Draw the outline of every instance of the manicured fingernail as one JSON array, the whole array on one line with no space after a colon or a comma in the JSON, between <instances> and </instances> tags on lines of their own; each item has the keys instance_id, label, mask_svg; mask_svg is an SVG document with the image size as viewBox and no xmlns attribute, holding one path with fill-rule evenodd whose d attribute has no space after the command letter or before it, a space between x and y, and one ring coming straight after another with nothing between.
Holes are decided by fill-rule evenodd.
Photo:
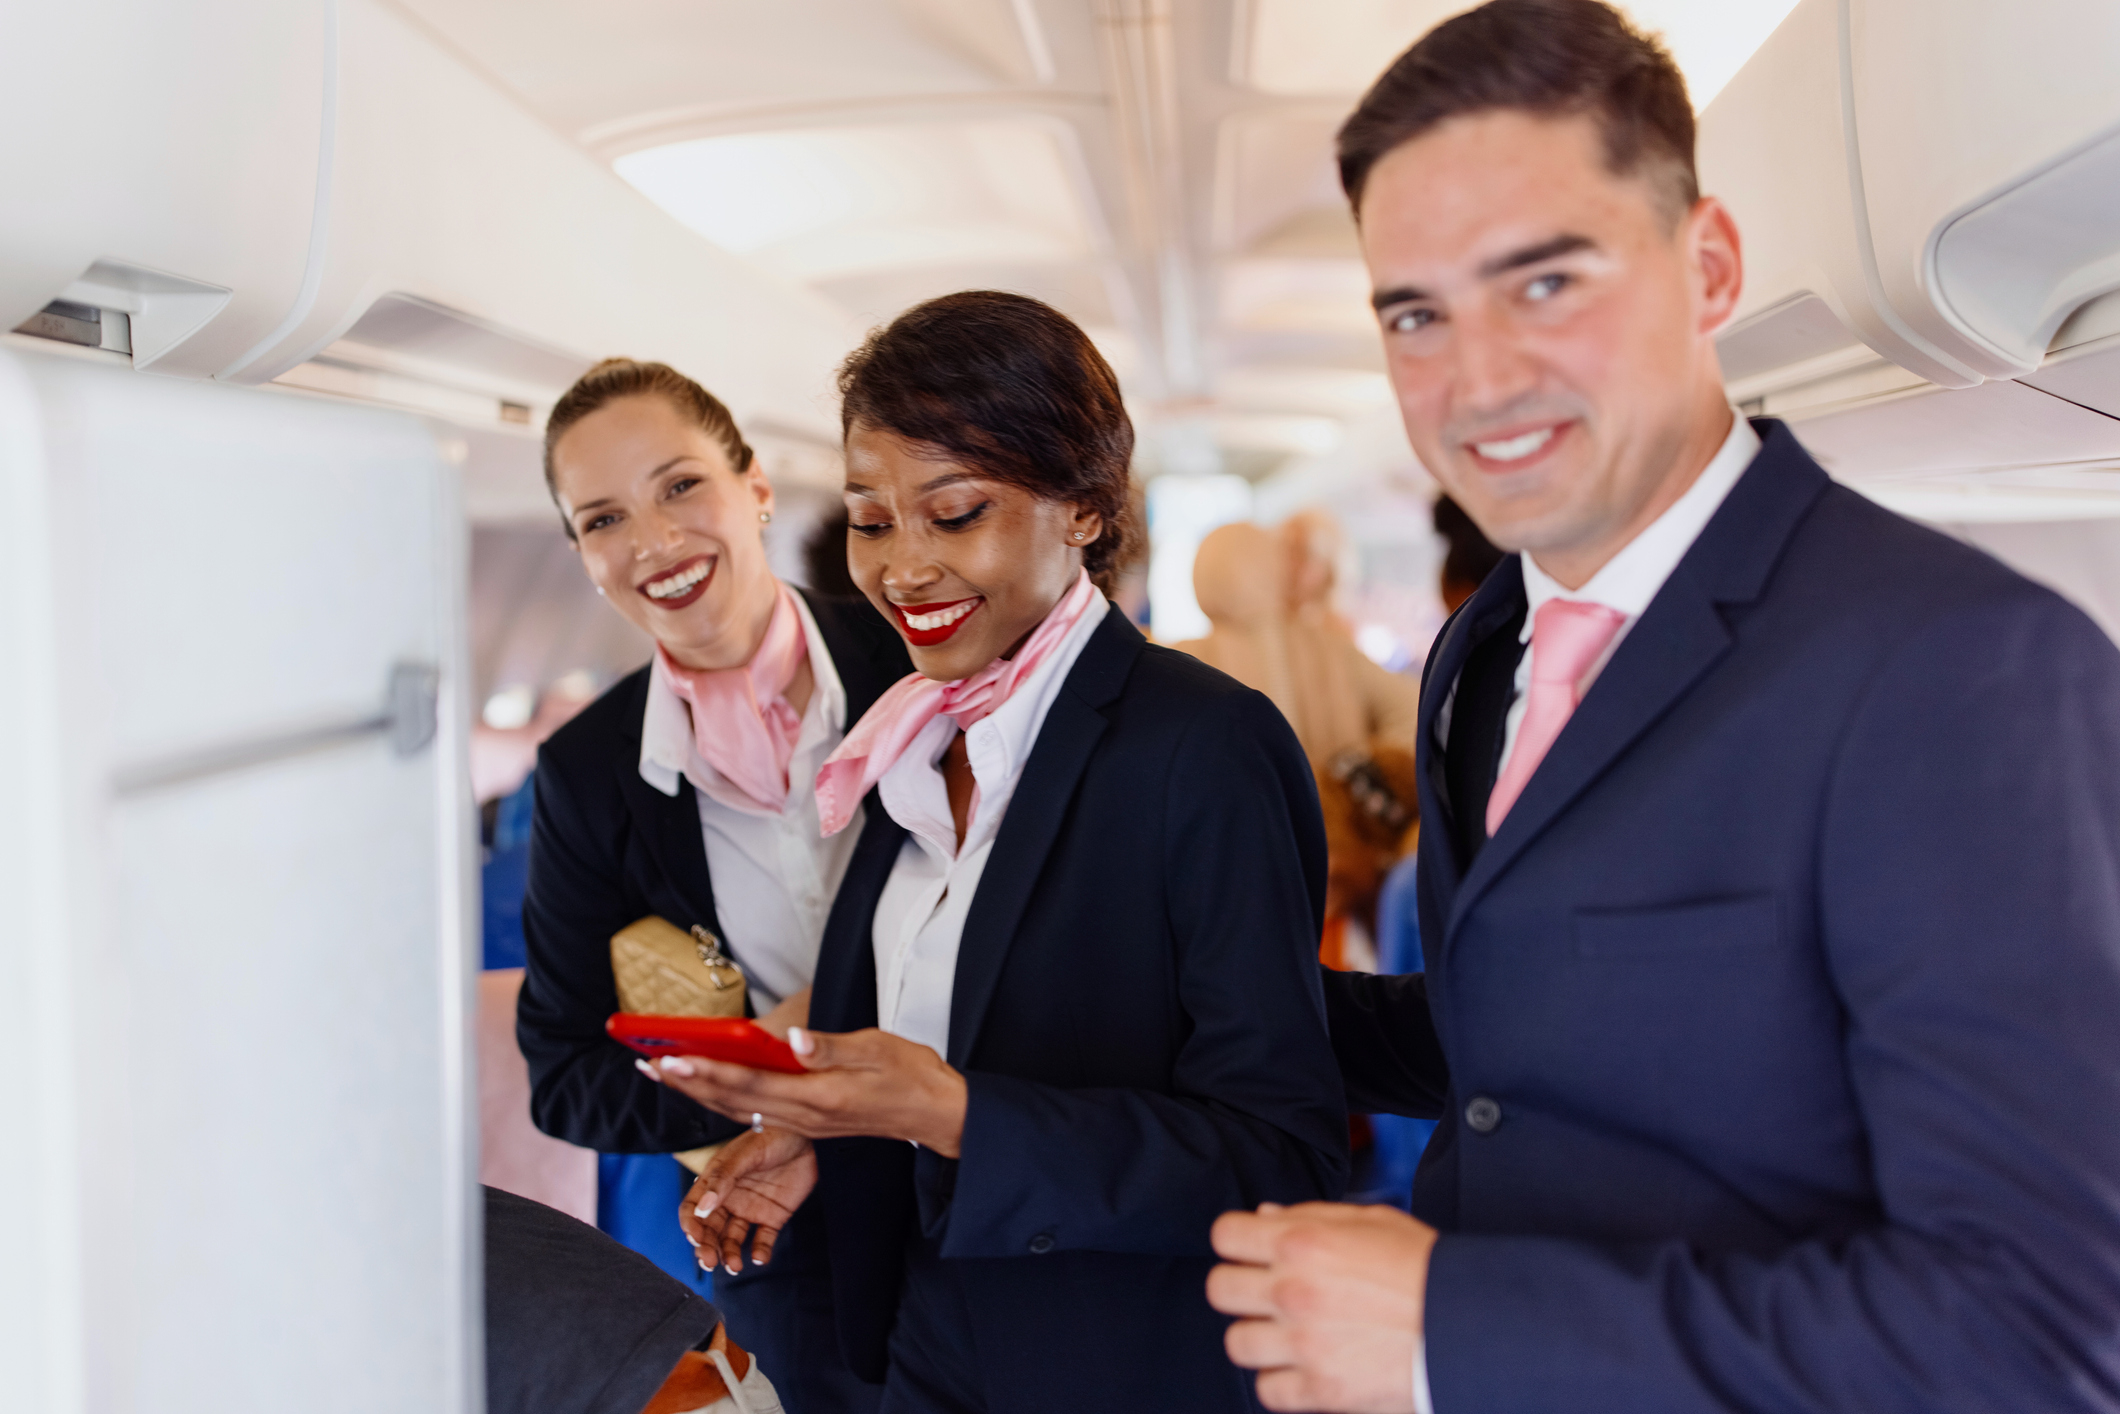
<instances>
[{"instance_id":1,"label":"manicured fingernail","mask_svg":"<svg viewBox=\"0 0 2120 1414\"><path fill-rule=\"evenodd\" d=\"M710 1191L703 1195L701 1200L695 1208L695 1216L703 1219L709 1217L718 1205L719 1197L718 1193Z\"/></svg>"},{"instance_id":2,"label":"manicured fingernail","mask_svg":"<svg viewBox=\"0 0 2120 1414\"><path fill-rule=\"evenodd\" d=\"M742 1267L740 1259L728 1261L724 1266L728 1274L734 1275L741 1274Z\"/></svg>"},{"instance_id":3,"label":"manicured fingernail","mask_svg":"<svg viewBox=\"0 0 2120 1414\"><path fill-rule=\"evenodd\" d=\"M661 1075L647 1059L641 1058L634 1061L637 1071L660 1084Z\"/></svg>"},{"instance_id":4,"label":"manicured fingernail","mask_svg":"<svg viewBox=\"0 0 2120 1414\"><path fill-rule=\"evenodd\" d=\"M696 1069L692 1063L684 1058L671 1056L662 1058L659 1063L662 1070L667 1073L683 1077L693 1077L696 1073Z\"/></svg>"},{"instance_id":5,"label":"manicured fingernail","mask_svg":"<svg viewBox=\"0 0 2120 1414\"><path fill-rule=\"evenodd\" d=\"M788 1044L793 1051L802 1056L811 1055L815 1049L813 1037L804 1029L799 1027L790 1027L788 1034Z\"/></svg>"}]
</instances>

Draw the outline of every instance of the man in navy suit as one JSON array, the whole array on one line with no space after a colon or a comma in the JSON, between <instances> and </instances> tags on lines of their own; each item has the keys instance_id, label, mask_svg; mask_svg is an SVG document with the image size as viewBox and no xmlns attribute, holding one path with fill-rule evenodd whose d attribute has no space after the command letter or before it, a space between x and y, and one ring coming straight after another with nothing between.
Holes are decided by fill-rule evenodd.
<instances>
[{"instance_id":1,"label":"man in navy suit","mask_svg":"<svg viewBox=\"0 0 2120 1414\"><path fill-rule=\"evenodd\" d=\"M1432 31L1382 77L1341 132L1340 153L1408 432L1424 463L1509 557L1442 631L1423 681L1420 884L1426 975L1328 978L1328 1018L1354 1107L1442 1118L1414 1185L1412 1215L1321 1204L1224 1216L1210 1297L1236 1317L1227 1345L1270 1409L1489 1412L2120 1410L2120 654L2080 612L1996 563L1834 485L1781 424L1732 416L1711 342L1740 295L1739 233L1694 183L1692 109L1669 57L1595 0L1495 0Z\"/></svg>"}]
</instances>

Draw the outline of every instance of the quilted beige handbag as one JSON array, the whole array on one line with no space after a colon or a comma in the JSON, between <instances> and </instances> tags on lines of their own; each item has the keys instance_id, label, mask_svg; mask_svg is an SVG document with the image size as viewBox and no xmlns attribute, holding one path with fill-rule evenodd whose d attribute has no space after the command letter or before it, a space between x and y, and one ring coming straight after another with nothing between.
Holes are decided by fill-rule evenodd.
<instances>
[{"instance_id":1,"label":"quilted beige handbag","mask_svg":"<svg viewBox=\"0 0 2120 1414\"><path fill-rule=\"evenodd\" d=\"M696 924L688 934L659 916L648 915L611 937L611 961L620 1007L624 1012L662 1016L739 1017L746 1015L747 984L743 972L724 951L718 936ZM696 1175L720 1146L716 1145L675 1154L680 1163Z\"/></svg>"}]
</instances>

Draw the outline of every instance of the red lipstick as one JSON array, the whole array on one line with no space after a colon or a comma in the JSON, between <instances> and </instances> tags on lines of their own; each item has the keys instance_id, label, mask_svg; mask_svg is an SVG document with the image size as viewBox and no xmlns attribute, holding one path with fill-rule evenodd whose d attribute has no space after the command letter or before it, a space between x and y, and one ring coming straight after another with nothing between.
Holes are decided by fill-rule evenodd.
<instances>
[{"instance_id":1,"label":"red lipstick","mask_svg":"<svg viewBox=\"0 0 2120 1414\"><path fill-rule=\"evenodd\" d=\"M711 584L715 562L710 556L698 555L656 573L636 586L636 591L659 609L678 610L697 602ZM693 574L698 574L696 581L677 595L665 598L650 594L649 587L663 585L673 579Z\"/></svg>"},{"instance_id":2,"label":"red lipstick","mask_svg":"<svg viewBox=\"0 0 2120 1414\"><path fill-rule=\"evenodd\" d=\"M925 647L937 646L949 639L983 604L983 595L961 600L911 605L889 604L903 635L912 646ZM929 627L915 627L908 617L917 617L929 622ZM947 621L937 624L933 622L937 616L943 616Z\"/></svg>"}]
</instances>

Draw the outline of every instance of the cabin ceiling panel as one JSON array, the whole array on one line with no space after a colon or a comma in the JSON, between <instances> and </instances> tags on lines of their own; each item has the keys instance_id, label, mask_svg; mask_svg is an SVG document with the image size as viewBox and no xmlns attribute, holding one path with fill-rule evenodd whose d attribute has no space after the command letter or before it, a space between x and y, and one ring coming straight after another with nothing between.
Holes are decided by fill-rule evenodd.
<instances>
[{"instance_id":1,"label":"cabin ceiling panel","mask_svg":"<svg viewBox=\"0 0 2120 1414\"><path fill-rule=\"evenodd\" d=\"M956 123L925 123L736 134L688 141L626 155L615 163L618 173L668 212L717 244L793 278L814 283L897 269L986 264L1043 265L1091 259L1100 251L1099 226L1068 150L1069 134L1056 123L1028 118Z\"/></svg>"},{"instance_id":2,"label":"cabin ceiling panel","mask_svg":"<svg viewBox=\"0 0 2120 1414\"><path fill-rule=\"evenodd\" d=\"M1091 331L1123 325L1106 270L1085 262L1036 265L968 263L889 270L818 282L814 287L870 328L885 323L910 306L941 295L969 289L1005 290L1045 301Z\"/></svg>"},{"instance_id":3,"label":"cabin ceiling panel","mask_svg":"<svg viewBox=\"0 0 2120 1414\"><path fill-rule=\"evenodd\" d=\"M501 81L551 124L577 138L599 126L664 109L725 108L996 91L1036 79L1041 68L1051 69L1049 43L1021 36L1013 0L600 0L397 0L403 6Z\"/></svg>"},{"instance_id":4,"label":"cabin ceiling panel","mask_svg":"<svg viewBox=\"0 0 2120 1414\"><path fill-rule=\"evenodd\" d=\"M1232 66L1238 80L1264 92L1288 96L1360 94L1395 56L1439 21L1472 7L1457 0L1334 0L1331 23L1321 23L1317 0L1243 0ZM1631 0L1618 6L1643 28L1663 35L1685 75L1696 107L1704 107L1789 12L1796 0Z\"/></svg>"},{"instance_id":5,"label":"cabin ceiling panel","mask_svg":"<svg viewBox=\"0 0 2120 1414\"><path fill-rule=\"evenodd\" d=\"M1345 104L1235 114L1221 123L1214 242L1220 252L1357 257L1352 219L1339 186L1334 158L1335 133L1345 116Z\"/></svg>"},{"instance_id":6,"label":"cabin ceiling panel","mask_svg":"<svg viewBox=\"0 0 2120 1414\"><path fill-rule=\"evenodd\" d=\"M1225 327L1244 332L1361 335L1373 340L1378 338L1375 318L1369 303L1370 287L1365 267L1355 260L1260 258L1226 263L1221 280L1221 311Z\"/></svg>"}]
</instances>

